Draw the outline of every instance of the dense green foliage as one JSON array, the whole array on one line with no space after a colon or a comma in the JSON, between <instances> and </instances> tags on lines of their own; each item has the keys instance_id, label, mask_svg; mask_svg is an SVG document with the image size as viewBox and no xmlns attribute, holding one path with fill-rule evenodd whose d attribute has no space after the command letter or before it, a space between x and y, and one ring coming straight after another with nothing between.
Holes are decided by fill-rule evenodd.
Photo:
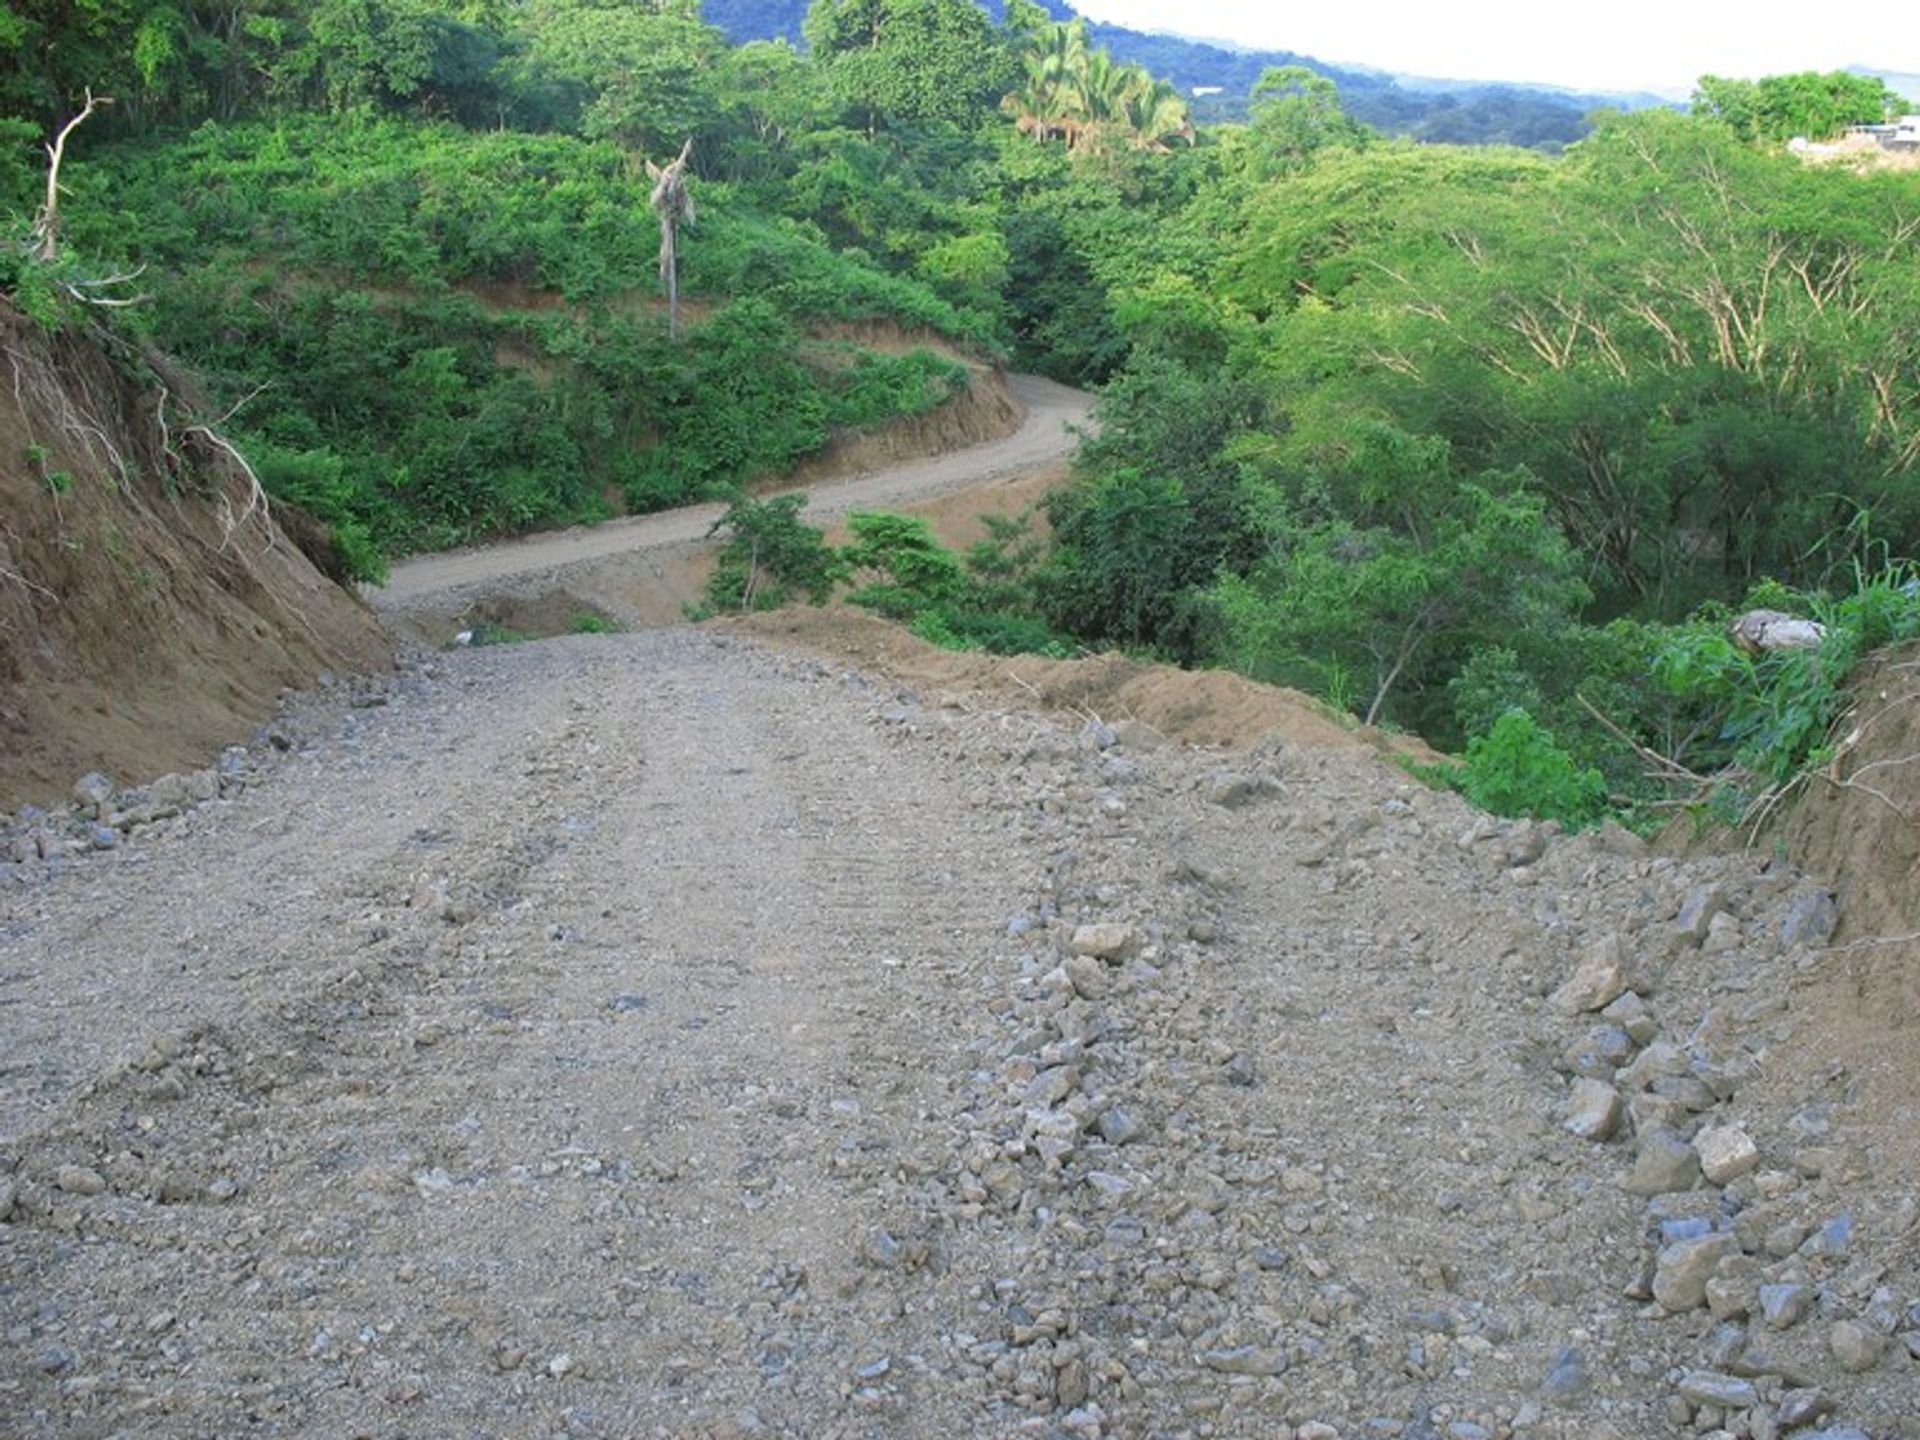
<instances>
[{"instance_id":1,"label":"dense green foliage","mask_svg":"<svg viewBox=\"0 0 1920 1440\"><path fill-rule=\"evenodd\" d=\"M1784 141L1797 136L1813 140L1829 140L1851 125L1878 125L1902 113L1906 103L1878 78L1837 71L1763 77L1759 81L1703 76L1693 96L1693 113L1721 119L1743 139Z\"/></svg>"},{"instance_id":2,"label":"dense green foliage","mask_svg":"<svg viewBox=\"0 0 1920 1440\"><path fill-rule=\"evenodd\" d=\"M1566 154L1409 143L1367 124L1384 91L1269 55L1235 81L1231 123L1197 127L1177 81L1101 44L1111 33L1025 0L818 0L777 39L732 46L690 0L235 0L215 6L139 0L0 5L0 196L23 237L39 201L36 143L91 83L117 99L74 139L55 260L8 248L0 280L22 310L51 325L102 285L140 288L146 301L115 316L190 362L271 492L326 519L349 566L373 578L388 554L728 493L713 608L734 610L850 587L851 597L939 642L1002 649L1108 644L1306 687L1367 719L1414 729L1468 757L1452 781L1483 804L1584 823L1602 806L1654 806L1712 770L1764 791L1820 757L1846 670L1868 645L1920 630L1903 556L1920 552L1920 176L1808 166L1776 143L1889 113L1885 85L1844 75L1701 81L1695 113L1603 114ZM901 516L860 516L838 551L800 521L798 502L743 499L842 432L929 410L965 382L956 348L1101 388L1100 427L1047 507L1044 539L1010 527L962 557ZM678 237L685 334L668 333L645 166L690 141L697 220ZM1820 650L1750 660L1724 638L1728 607L1755 597L1822 616L1830 637Z\"/></svg>"}]
</instances>

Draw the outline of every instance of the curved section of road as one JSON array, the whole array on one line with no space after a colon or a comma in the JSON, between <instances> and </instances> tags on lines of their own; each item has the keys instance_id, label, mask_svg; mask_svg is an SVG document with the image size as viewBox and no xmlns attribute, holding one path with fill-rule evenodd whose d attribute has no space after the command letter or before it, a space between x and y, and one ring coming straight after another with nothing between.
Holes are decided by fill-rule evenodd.
<instances>
[{"instance_id":1,"label":"curved section of road","mask_svg":"<svg viewBox=\"0 0 1920 1440\"><path fill-rule=\"evenodd\" d=\"M1077 429L1088 423L1094 399L1086 393L1036 376L1010 375L1010 389L1027 413L1019 429L1004 439L807 487L810 520L831 519L854 509L917 502L1041 468L1067 458L1078 443ZM725 506L708 503L440 554L416 557L393 567L387 586L368 595L378 609L403 610L431 602L433 597L521 575L559 572L581 563L697 542L705 538Z\"/></svg>"}]
</instances>

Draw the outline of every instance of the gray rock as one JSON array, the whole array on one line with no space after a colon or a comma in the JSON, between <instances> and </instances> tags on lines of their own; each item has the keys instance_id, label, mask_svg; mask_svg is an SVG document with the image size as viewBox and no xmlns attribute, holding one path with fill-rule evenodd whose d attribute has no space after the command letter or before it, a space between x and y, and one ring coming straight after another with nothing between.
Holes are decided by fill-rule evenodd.
<instances>
[{"instance_id":1,"label":"gray rock","mask_svg":"<svg viewBox=\"0 0 1920 1440\"><path fill-rule=\"evenodd\" d=\"M1760 1399L1757 1389L1751 1381L1713 1371L1690 1371L1683 1376L1677 1387L1679 1395L1696 1405L1711 1405L1726 1409L1746 1409L1758 1404Z\"/></svg>"},{"instance_id":2,"label":"gray rock","mask_svg":"<svg viewBox=\"0 0 1920 1440\"><path fill-rule=\"evenodd\" d=\"M118 791L114 781L102 771L91 771L81 776L75 783L71 792L71 799L83 815L96 818L105 814L105 808Z\"/></svg>"},{"instance_id":3,"label":"gray rock","mask_svg":"<svg viewBox=\"0 0 1920 1440\"><path fill-rule=\"evenodd\" d=\"M1578 1137L1593 1142L1605 1141L1617 1130L1623 1109L1621 1098L1613 1086L1594 1078L1581 1078L1575 1082L1567 1100L1563 1127Z\"/></svg>"},{"instance_id":4,"label":"gray rock","mask_svg":"<svg viewBox=\"0 0 1920 1440\"><path fill-rule=\"evenodd\" d=\"M1695 1309L1705 1302L1707 1283L1722 1259L1737 1252L1737 1242L1732 1235L1719 1233L1679 1241L1664 1247L1658 1253L1651 1287L1655 1301L1671 1314Z\"/></svg>"},{"instance_id":5,"label":"gray rock","mask_svg":"<svg viewBox=\"0 0 1920 1440\"><path fill-rule=\"evenodd\" d=\"M1887 1336L1857 1321L1845 1320L1835 1324L1829 1332L1828 1341L1831 1353L1844 1370L1853 1373L1863 1373L1878 1367L1887 1349Z\"/></svg>"},{"instance_id":6,"label":"gray rock","mask_svg":"<svg viewBox=\"0 0 1920 1440\"><path fill-rule=\"evenodd\" d=\"M1095 1000L1103 998L1110 993L1113 987L1112 973L1104 961L1092 955L1076 954L1069 957L1063 967L1066 975L1076 994L1086 999Z\"/></svg>"},{"instance_id":7,"label":"gray rock","mask_svg":"<svg viewBox=\"0 0 1920 1440\"><path fill-rule=\"evenodd\" d=\"M1790 903L1780 923L1780 940L1783 948L1792 949L1801 947L1822 948L1831 940L1839 921L1837 899L1833 892L1822 889L1801 894Z\"/></svg>"},{"instance_id":8,"label":"gray rock","mask_svg":"<svg viewBox=\"0 0 1920 1440\"><path fill-rule=\"evenodd\" d=\"M1694 1136L1693 1147L1698 1156L1701 1170L1707 1179L1715 1184L1724 1185L1758 1168L1760 1161L1759 1149L1745 1131L1736 1126L1707 1127Z\"/></svg>"},{"instance_id":9,"label":"gray rock","mask_svg":"<svg viewBox=\"0 0 1920 1440\"><path fill-rule=\"evenodd\" d=\"M1787 1391L1779 1400L1776 1410L1776 1418L1782 1427L1791 1429L1809 1424L1829 1414L1834 1406L1831 1398L1822 1390L1815 1388L1802 1388Z\"/></svg>"},{"instance_id":10,"label":"gray rock","mask_svg":"<svg viewBox=\"0 0 1920 1440\"><path fill-rule=\"evenodd\" d=\"M1078 1086L1079 1078L1077 1071L1068 1066L1055 1066L1038 1073L1025 1089L1024 1098L1026 1105L1047 1109L1055 1107L1071 1095Z\"/></svg>"},{"instance_id":11,"label":"gray rock","mask_svg":"<svg viewBox=\"0 0 1920 1440\"><path fill-rule=\"evenodd\" d=\"M1542 1397L1552 1402L1563 1404L1575 1401L1585 1394L1590 1384L1590 1376L1583 1353L1574 1347L1565 1347L1558 1352L1553 1365L1541 1386Z\"/></svg>"},{"instance_id":12,"label":"gray rock","mask_svg":"<svg viewBox=\"0 0 1920 1440\"><path fill-rule=\"evenodd\" d=\"M1658 1036L1658 1020L1644 998L1630 990L1609 1003L1600 1013L1603 1019L1621 1028L1636 1046L1645 1046Z\"/></svg>"},{"instance_id":13,"label":"gray rock","mask_svg":"<svg viewBox=\"0 0 1920 1440\"><path fill-rule=\"evenodd\" d=\"M1609 934L1592 943L1582 955L1573 972L1549 1000L1553 1008L1563 1013L1572 1014L1600 1010L1629 989L1631 958L1624 939L1617 934Z\"/></svg>"},{"instance_id":14,"label":"gray rock","mask_svg":"<svg viewBox=\"0 0 1920 1440\"><path fill-rule=\"evenodd\" d=\"M1690 1190L1702 1179L1699 1160L1690 1144L1669 1130L1653 1129L1640 1136L1633 1169L1623 1184L1628 1193L1645 1196Z\"/></svg>"},{"instance_id":15,"label":"gray rock","mask_svg":"<svg viewBox=\"0 0 1920 1440\"><path fill-rule=\"evenodd\" d=\"M1631 1060L1636 1046L1625 1030L1616 1025L1600 1025L1592 1027L1562 1053L1558 1067L1567 1073L1610 1081L1616 1071Z\"/></svg>"},{"instance_id":16,"label":"gray rock","mask_svg":"<svg viewBox=\"0 0 1920 1440\"><path fill-rule=\"evenodd\" d=\"M1739 948L1743 939L1743 929L1738 919L1725 912L1714 914L1709 923L1708 932L1702 944L1706 954L1724 954Z\"/></svg>"},{"instance_id":17,"label":"gray rock","mask_svg":"<svg viewBox=\"0 0 1920 1440\"><path fill-rule=\"evenodd\" d=\"M1281 793L1282 787L1277 779L1267 774L1221 772L1214 775L1208 783L1207 798L1210 803L1226 808L1241 808Z\"/></svg>"},{"instance_id":18,"label":"gray rock","mask_svg":"<svg viewBox=\"0 0 1920 1440\"><path fill-rule=\"evenodd\" d=\"M1288 1360L1284 1352L1247 1346L1212 1349L1202 1352L1198 1358L1206 1368L1219 1373L1271 1377L1283 1374L1288 1369Z\"/></svg>"},{"instance_id":19,"label":"gray rock","mask_svg":"<svg viewBox=\"0 0 1920 1440\"><path fill-rule=\"evenodd\" d=\"M54 1176L54 1185L63 1192L82 1196L97 1196L106 1190L106 1181L98 1170L75 1164L67 1164L59 1167Z\"/></svg>"},{"instance_id":20,"label":"gray rock","mask_svg":"<svg viewBox=\"0 0 1920 1440\"><path fill-rule=\"evenodd\" d=\"M1812 1309L1816 1296L1811 1285L1793 1283L1778 1283L1759 1286L1758 1301L1762 1318L1771 1330L1786 1330L1800 1322Z\"/></svg>"},{"instance_id":21,"label":"gray rock","mask_svg":"<svg viewBox=\"0 0 1920 1440\"><path fill-rule=\"evenodd\" d=\"M1726 897L1721 887L1715 883L1696 887L1690 891L1683 901L1674 921L1675 928L1682 936L1696 944L1703 942L1708 935L1713 917L1726 909Z\"/></svg>"},{"instance_id":22,"label":"gray rock","mask_svg":"<svg viewBox=\"0 0 1920 1440\"><path fill-rule=\"evenodd\" d=\"M1096 1126L1097 1133L1109 1143L1117 1146L1127 1144L1139 1138L1144 1128L1140 1121L1127 1109L1116 1105L1108 1108L1101 1114Z\"/></svg>"},{"instance_id":23,"label":"gray rock","mask_svg":"<svg viewBox=\"0 0 1920 1440\"><path fill-rule=\"evenodd\" d=\"M1686 1053L1671 1042L1658 1040L1649 1044L1616 1079L1625 1089L1638 1090L1649 1089L1660 1079L1688 1075L1692 1064Z\"/></svg>"},{"instance_id":24,"label":"gray rock","mask_svg":"<svg viewBox=\"0 0 1920 1440\"><path fill-rule=\"evenodd\" d=\"M122 839L120 832L111 825L97 824L89 828L89 842L95 850L106 851L118 848Z\"/></svg>"}]
</instances>

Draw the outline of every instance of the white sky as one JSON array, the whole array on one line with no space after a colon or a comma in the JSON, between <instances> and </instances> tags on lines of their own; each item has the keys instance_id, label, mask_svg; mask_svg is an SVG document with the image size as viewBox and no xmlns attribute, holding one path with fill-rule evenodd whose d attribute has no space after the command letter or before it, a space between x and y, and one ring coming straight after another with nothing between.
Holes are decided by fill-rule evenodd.
<instances>
[{"instance_id":1,"label":"white sky","mask_svg":"<svg viewBox=\"0 0 1920 1440\"><path fill-rule=\"evenodd\" d=\"M1231 40L1247 47L1289 49L1331 63L1344 62L1433 77L1527 81L1588 89L1688 90L1701 73L1745 77L1856 65L1891 71L1920 72L1920 7L1904 0L1857 5L1752 0L1477 0L1322 0L1283 6L1254 0L1183 0L1177 7L1148 0L1075 0L1076 8L1092 18L1143 30Z\"/></svg>"}]
</instances>

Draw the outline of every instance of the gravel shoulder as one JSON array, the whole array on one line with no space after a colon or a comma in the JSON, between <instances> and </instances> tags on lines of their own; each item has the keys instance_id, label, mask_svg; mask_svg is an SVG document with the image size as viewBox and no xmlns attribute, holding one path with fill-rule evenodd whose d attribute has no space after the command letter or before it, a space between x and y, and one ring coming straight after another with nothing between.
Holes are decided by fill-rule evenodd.
<instances>
[{"instance_id":1,"label":"gravel shoulder","mask_svg":"<svg viewBox=\"0 0 1920 1440\"><path fill-rule=\"evenodd\" d=\"M1361 751L1274 740L1231 752L1172 746L1144 725L979 706L724 632L681 629L452 652L300 699L218 776L217 796L0 891L0 1432L23 1436L349 1435L1385 1437L1916 1436L1920 1297L1910 1079L1827 1063L1797 1001L1845 966L1819 886L1756 854L1676 864L1617 832L1573 838L1484 818Z\"/></svg>"}]
</instances>

